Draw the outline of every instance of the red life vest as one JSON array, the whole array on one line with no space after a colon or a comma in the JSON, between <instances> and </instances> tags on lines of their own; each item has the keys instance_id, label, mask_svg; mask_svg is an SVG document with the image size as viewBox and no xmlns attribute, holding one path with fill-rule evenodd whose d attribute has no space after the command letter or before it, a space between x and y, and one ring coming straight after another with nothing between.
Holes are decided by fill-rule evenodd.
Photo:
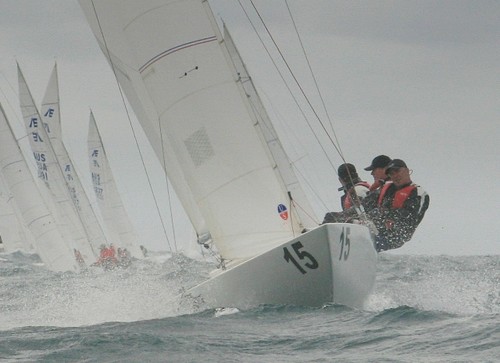
<instances>
[{"instance_id":1,"label":"red life vest","mask_svg":"<svg viewBox=\"0 0 500 363\"><path fill-rule=\"evenodd\" d=\"M351 197L351 192L354 188L356 186L363 186L367 188L368 189L370 189L370 184L364 181L363 181L356 183L353 187L349 189L345 198L344 199L344 204L343 206L344 210L350 209L349 208L353 205Z\"/></svg>"},{"instance_id":2,"label":"red life vest","mask_svg":"<svg viewBox=\"0 0 500 363\"><path fill-rule=\"evenodd\" d=\"M417 188L415 184L411 184L407 186L400 189L395 192L394 198L392 204L392 208L395 209L402 208L405 202L408 198L413 190ZM378 200L378 205L381 206L385 194L389 187L394 183L390 182L385 183L381 190Z\"/></svg>"}]
</instances>

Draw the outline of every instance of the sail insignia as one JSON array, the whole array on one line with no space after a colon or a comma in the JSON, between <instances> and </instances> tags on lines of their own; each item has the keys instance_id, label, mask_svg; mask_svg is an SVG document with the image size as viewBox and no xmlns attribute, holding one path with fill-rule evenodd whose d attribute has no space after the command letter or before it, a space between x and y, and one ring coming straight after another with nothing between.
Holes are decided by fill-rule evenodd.
<instances>
[{"instance_id":1,"label":"sail insignia","mask_svg":"<svg viewBox=\"0 0 500 363\"><path fill-rule=\"evenodd\" d=\"M211 144L205 127L202 127L190 135L184 142L190 156L195 166L198 167L202 165L216 154Z\"/></svg>"}]
</instances>

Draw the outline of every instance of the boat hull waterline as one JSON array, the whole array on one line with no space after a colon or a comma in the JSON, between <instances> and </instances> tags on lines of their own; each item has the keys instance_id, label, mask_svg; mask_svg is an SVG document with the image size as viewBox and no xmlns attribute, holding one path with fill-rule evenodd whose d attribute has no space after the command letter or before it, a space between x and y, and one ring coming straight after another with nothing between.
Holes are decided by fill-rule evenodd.
<instances>
[{"instance_id":1,"label":"boat hull waterline","mask_svg":"<svg viewBox=\"0 0 500 363\"><path fill-rule=\"evenodd\" d=\"M357 308L362 308L374 286L376 274L377 255L369 230L365 226L354 224L333 223L323 225L279 246L234 266L220 271L206 281L186 291L181 298L196 300L209 307L233 307L246 309L263 304L280 304L319 307L329 303L339 304Z\"/></svg>"}]
</instances>

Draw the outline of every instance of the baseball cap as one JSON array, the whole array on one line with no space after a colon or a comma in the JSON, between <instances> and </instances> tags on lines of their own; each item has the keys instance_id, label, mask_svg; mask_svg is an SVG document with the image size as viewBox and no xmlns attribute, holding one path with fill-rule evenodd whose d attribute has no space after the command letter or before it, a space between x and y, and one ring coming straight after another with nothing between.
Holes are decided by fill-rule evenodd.
<instances>
[{"instance_id":1,"label":"baseball cap","mask_svg":"<svg viewBox=\"0 0 500 363\"><path fill-rule=\"evenodd\" d=\"M385 155L379 155L373 159L371 165L363 169L369 171L370 171L376 168L383 168L387 166L391 161L391 158Z\"/></svg>"},{"instance_id":2,"label":"baseball cap","mask_svg":"<svg viewBox=\"0 0 500 363\"><path fill-rule=\"evenodd\" d=\"M405 162L403 160L399 159L394 159L387 165L386 170L386 174L388 173L390 169L396 169L403 168L401 167L407 168L407 166Z\"/></svg>"}]
</instances>

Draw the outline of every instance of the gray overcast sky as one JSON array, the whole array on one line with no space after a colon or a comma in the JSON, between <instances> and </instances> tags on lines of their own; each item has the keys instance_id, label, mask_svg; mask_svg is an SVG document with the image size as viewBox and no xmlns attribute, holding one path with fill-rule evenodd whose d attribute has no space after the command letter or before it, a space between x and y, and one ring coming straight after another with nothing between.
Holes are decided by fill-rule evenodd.
<instances>
[{"instance_id":1,"label":"gray overcast sky","mask_svg":"<svg viewBox=\"0 0 500 363\"><path fill-rule=\"evenodd\" d=\"M347 161L354 163L365 179L371 181L371 176L362 170L378 153L404 159L413 171L413 180L423 186L431 195L431 206L413 240L395 253L420 254L500 254L500 226L498 222L500 202L500 154L497 150L500 138L500 1L377 1L288 1ZM104 59L76 1L64 0L0 0L0 43L1 91L0 100L12 118L19 117L15 60L19 62L36 99L41 100L54 61L58 62L64 135L81 171L87 171L86 140L89 106L93 109L126 202L141 234L152 249L165 246L147 189L147 179L133 167L139 162L132 135L110 68ZM213 0L215 15L226 22L266 102L272 101L271 116L279 122L301 122L297 113L284 97L273 69L236 1ZM316 106L321 107L310 77L306 72L283 1L254 1ZM336 175L323 170L325 162L319 159L311 163L321 177L315 183L330 210L340 210ZM296 129L282 129L293 148L292 159L298 158L310 147L307 139L292 141L302 133L298 125ZM149 168L157 189L161 189L159 166L149 157ZM159 192L159 203L166 203L166 197ZM137 130L139 141L145 140ZM161 204L164 215L168 208ZM337 166L341 159L334 156Z\"/></svg>"}]
</instances>

